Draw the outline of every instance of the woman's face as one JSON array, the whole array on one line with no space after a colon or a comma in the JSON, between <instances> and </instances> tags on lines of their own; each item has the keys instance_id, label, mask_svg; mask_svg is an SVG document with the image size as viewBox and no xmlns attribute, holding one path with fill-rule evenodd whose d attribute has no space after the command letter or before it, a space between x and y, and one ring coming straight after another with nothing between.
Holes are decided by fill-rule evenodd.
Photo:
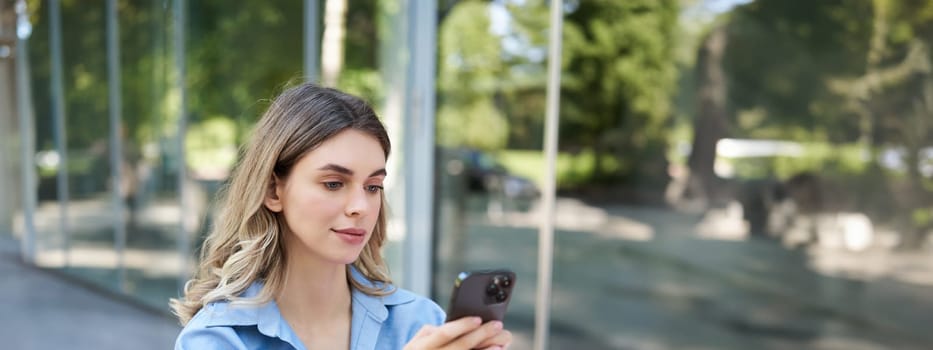
<instances>
[{"instance_id":1,"label":"woman's face","mask_svg":"<svg viewBox=\"0 0 933 350\"><path fill-rule=\"evenodd\" d=\"M285 233L287 249L290 255L296 254L331 263L348 264L355 261L372 235L382 204L382 187L385 176L386 159L380 143L371 135L352 129L348 129L338 133L301 158L294 166L286 179L276 179L275 194L267 196L265 204L271 211L283 213L289 232Z\"/></svg>"}]
</instances>

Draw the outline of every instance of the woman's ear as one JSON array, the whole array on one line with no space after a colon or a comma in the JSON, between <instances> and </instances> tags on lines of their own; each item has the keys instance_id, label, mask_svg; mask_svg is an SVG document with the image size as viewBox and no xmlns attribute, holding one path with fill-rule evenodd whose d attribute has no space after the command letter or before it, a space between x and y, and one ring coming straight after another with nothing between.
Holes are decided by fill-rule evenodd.
<instances>
[{"instance_id":1,"label":"woman's ear","mask_svg":"<svg viewBox=\"0 0 933 350\"><path fill-rule=\"evenodd\" d=\"M280 187L281 182L274 174L267 189L265 198L264 199L264 204L270 211L275 212L282 212L282 203L280 198L281 186Z\"/></svg>"}]
</instances>

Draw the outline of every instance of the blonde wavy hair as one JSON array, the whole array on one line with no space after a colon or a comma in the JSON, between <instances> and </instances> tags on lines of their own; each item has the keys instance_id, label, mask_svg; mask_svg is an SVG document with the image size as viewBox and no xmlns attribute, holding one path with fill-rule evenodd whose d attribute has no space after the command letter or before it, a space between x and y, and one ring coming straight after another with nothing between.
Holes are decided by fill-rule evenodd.
<instances>
[{"instance_id":1,"label":"blonde wavy hair","mask_svg":"<svg viewBox=\"0 0 933 350\"><path fill-rule=\"evenodd\" d=\"M186 282L183 298L170 300L170 306L182 325L186 325L203 306L213 301L226 300L235 303L257 304L270 301L282 290L285 280L286 262L283 242L286 226L283 215L270 211L262 202L273 184L273 176L285 179L299 159L329 138L346 129L355 129L371 135L379 141L387 159L390 152L390 142L384 127L371 107L361 99L336 90L306 83L288 89L275 98L256 126L229 181L218 198L219 208L218 217L202 247L199 267L194 278ZM354 288L371 295L385 295L391 293L389 276L381 252L386 236L385 197L372 236L353 265L364 276L373 282L373 287L362 284L352 277L350 269L347 269L347 280ZM255 281L264 281L263 289L256 297L247 299L238 296Z\"/></svg>"}]
</instances>

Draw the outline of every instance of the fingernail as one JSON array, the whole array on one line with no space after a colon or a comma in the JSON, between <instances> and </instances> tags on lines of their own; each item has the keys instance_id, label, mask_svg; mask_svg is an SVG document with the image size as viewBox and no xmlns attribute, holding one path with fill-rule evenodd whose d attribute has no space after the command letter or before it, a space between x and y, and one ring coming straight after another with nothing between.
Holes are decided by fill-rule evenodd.
<instances>
[{"instance_id":1,"label":"fingernail","mask_svg":"<svg viewBox=\"0 0 933 350\"><path fill-rule=\"evenodd\" d=\"M473 317L473 323L476 324L481 324L482 322L482 318L478 317Z\"/></svg>"},{"instance_id":2,"label":"fingernail","mask_svg":"<svg viewBox=\"0 0 933 350\"><path fill-rule=\"evenodd\" d=\"M503 326L502 322L498 321L494 321L494 326L493 324L494 329L499 330L503 328Z\"/></svg>"}]
</instances>

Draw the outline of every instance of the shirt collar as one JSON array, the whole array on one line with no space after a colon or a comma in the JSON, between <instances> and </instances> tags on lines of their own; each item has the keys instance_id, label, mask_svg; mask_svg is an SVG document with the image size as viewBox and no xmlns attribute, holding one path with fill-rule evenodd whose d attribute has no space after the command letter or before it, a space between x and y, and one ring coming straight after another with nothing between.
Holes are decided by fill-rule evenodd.
<instances>
[{"instance_id":1,"label":"shirt collar","mask_svg":"<svg viewBox=\"0 0 933 350\"><path fill-rule=\"evenodd\" d=\"M284 322L278 307L274 300L260 304L233 304L226 300L211 303L205 307L210 314L206 327L225 326L256 326L260 333L272 337L279 337L287 332L282 332L282 326L288 324ZM261 281L254 281L239 297L245 299L255 298L265 286Z\"/></svg>"},{"instance_id":2,"label":"shirt collar","mask_svg":"<svg viewBox=\"0 0 933 350\"><path fill-rule=\"evenodd\" d=\"M364 286L371 288L384 288L391 293L383 296L375 296L369 295L355 288L352 289L352 293L353 303L361 306L373 316L377 321L382 322L388 317L388 311L387 306L392 306L407 303L414 300L414 295L407 293L398 291L396 287L391 284L387 286L381 283L373 282L364 276L357 269L351 265L351 274L354 279ZM356 313L355 307L353 312Z\"/></svg>"},{"instance_id":3,"label":"shirt collar","mask_svg":"<svg viewBox=\"0 0 933 350\"><path fill-rule=\"evenodd\" d=\"M226 300L210 303L206 307L210 313L210 317L206 324L207 327L222 326L257 326L258 330L265 335L272 337L280 337L288 326L284 320L278 307L274 300L261 304L232 304ZM388 306L408 303L415 299L413 294L400 291L393 285L389 285L385 288L393 292L384 296L371 296L353 287L352 292L352 301L353 319L364 316L359 312L364 310L377 322L382 323L388 316ZM357 282L367 287L380 287L384 284L372 282L350 264L351 275ZM247 299L256 297L265 285L260 281L254 281L239 297Z\"/></svg>"}]
</instances>

